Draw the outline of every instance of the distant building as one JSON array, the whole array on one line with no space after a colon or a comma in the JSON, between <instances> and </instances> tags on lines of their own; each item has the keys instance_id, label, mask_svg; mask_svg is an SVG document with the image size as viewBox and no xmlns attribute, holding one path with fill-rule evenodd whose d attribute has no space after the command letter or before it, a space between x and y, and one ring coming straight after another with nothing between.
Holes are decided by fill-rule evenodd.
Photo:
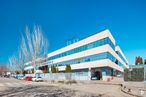
<instances>
[{"instance_id":1,"label":"distant building","mask_svg":"<svg viewBox=\"0 0 146 97\"><path fill-rule=\"evenodd\" d=\"M72 69L72 72L77 73L82 73L82 72L90 79L94 77L97 79L101 79L105 80L113 76L116 76L123 73L124 69L124 68L128 68L128 62L122 51L118 45L117 45L115 40L108 29L103 31L99 32L92 35L74 43L55 51L48 54L47 59L46 63L45 61L41 66L39 66L40 69L47 68L53 66L55 66L59 68L59 72L64 72L65 70L66 65L70 64ZM31 63L27 63L26 66L25 70L29 70L33 68L30 64Z\"/></svg>"},{"instance_id":2,"label":"distant building","mask_svg":"<svg viewBox=\"0 0 146 97\"><path fill-rule=\"evenodd\" d=\"M6 66L8 65L4 64L0 64L0 75L6 75L9 70L8 69Z\"/></svg>"}]
</instances>

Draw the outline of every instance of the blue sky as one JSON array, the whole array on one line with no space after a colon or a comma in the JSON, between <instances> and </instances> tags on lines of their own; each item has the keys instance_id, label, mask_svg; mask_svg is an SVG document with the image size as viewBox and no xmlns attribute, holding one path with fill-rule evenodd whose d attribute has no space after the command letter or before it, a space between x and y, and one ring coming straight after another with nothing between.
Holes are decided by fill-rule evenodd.
<instances>
[{"instance_id":1,"label":"blue sky","mask_svg":"<svg viewBox=\"0 0 146 97\"><path fill-rule=\"evenodd\" d=\"M141 56L146 59L146 44L145 40L146 36L146 0L0 0L0 63L6 63L9 56L16 52L19 44L20 44L20 38L23 33L24 35L25 26L28 25L31 29L35 25L40 25L44 33L49 41L49 47L48 52L50 52L65 46L67 40L73 37L80 39L86 37L106 28L109 29L125 54L130 64L134 64L135 56Z\"/></svg>"}]
</instances>

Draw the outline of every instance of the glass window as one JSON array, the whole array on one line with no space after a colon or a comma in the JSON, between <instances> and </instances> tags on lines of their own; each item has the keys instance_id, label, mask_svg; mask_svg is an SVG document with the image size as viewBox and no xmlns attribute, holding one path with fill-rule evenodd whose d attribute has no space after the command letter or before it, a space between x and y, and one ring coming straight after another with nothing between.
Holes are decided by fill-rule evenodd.
<instances>
[{"instance_id":1,"label":"glass window","mask_svg":"<svg viewBox=\"0 0 146 97\"><path fill-rule=\"evenodd\" d=\"M88 44L88 48L86 49L90 49L93 48L93 44L91 43L92 44Z\"/></svg>"},{"instance_id":2,"label":"glass window","mask_svg":"<svg viewBox=\"0 0 146 97\"><path fill-rule=\"evenodd\" d=\"M107 37L108 38L101 39L97 41L95 41L91 43L81 46L71 50L65 52L51 57L47 59L50 60L51 60L62 57L76 53L90 49L96 47L103 45L108 44L114 49L115 49L115 47L109 38Z\"/></svg>"},{"instance_id":3,"label":"glass window","mask_svg":"<svg viewBox=\"0 0 146 97\"><path fill-rule=\"evenodd\" d=\"M93 61L105 59L108 58L106 59L110 59L110 60L118 65L123 67L124 65L120 63L113 55L108 52L104 52L104 53L97 54L84 57L79 58L66 61L57 63L52 65L56 66L58 63L58 66L63 66L68 64L72 64L70 65L75 64L76 64L80 63ZM117 60L117 62L115 61Z\"/></svg>"}]
</instances>

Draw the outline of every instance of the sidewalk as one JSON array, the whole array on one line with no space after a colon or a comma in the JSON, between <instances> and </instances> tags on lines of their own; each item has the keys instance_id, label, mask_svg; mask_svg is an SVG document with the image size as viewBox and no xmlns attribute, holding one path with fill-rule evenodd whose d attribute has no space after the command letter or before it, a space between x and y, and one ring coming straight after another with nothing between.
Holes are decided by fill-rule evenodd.
<instances>
[{"instance_id":1,"label":"sidewalk","mask_svg":"<svg viewBox=\"0 0 146 97\"><path fill-rule=\"evenodd\" d=\"M130 95L138 97L146 97L146 81L145 83L143 82L131 82L133 81L126 82L122 79L124 78L114 78L114 79L108 82L103 82L101 83L108 84L116 84L114 85L118 84L116 85L121 85L121 91Z\"/></svg>"},{"instance_id":2,"label":"sidewalk","mask_svg":"<svg viewBox=\"0 0 146 97\"><path fill-rule=\"evenodd\" d=\"M60 84L56 82L53 82L53 84L50 80L50 85L52 85L52 84L59 87L66 88L79 91L84 92L95 94L100 97L134 97L130 95L122 92L121 89L121 84L118 82L114 82L112 81L108 82L104 81L100 81L94 80L95 81L91 80L93 81L87 80L83 80L85 81L78 80L76 84L66 85L68 84L61 84L60 82Z\"/></svg>"},{"instance_id":3,"label":"sidewalk","mask_svg":"<svg viewBox=\"0 0 146 97\"><path fill-rule=\"evenodd\" d=\"M145 83L143 82L131 82L133 81L126 82L122 79L124 78L114 78L114 79L108 82L99 82L97 83L110 84L117 85L121 85L121 91L130 95L138 97L146 97L146 81Z\"/></svg>"},{"instance_id":4,"label":"sidewalk","mask_svg":"<svg viewBox=\"0 0 146 97\"><path fill-rule=\"evenodd\" d=\"M143 96L140 95L140 89L144 90L144 83L142 82L124 82L122 78L114 78L113 80L107 81L103 81L91 80L93 81L89 80L85 80L83 81L79 80L78 79L77 84L68 85L64 84L57 84L55 85L59 86L72 89L81 91L88 92L100 95L102 95L102 97L129 97L146 97L146 90L144 95L143 93ZM145 85L145 91L146 89L146 83Z\"/></svg>"},{"instance_id":5,"label":"sidewalk","mask_svg":"<svg viewBox=\"0 0 146 97\"><path fill-rule=\"evenodd\" d=\"M146 97L146 83L142 82L124 82L123 84L122 91L132 95L139 96Z\"/></svg>"}]
</instances>

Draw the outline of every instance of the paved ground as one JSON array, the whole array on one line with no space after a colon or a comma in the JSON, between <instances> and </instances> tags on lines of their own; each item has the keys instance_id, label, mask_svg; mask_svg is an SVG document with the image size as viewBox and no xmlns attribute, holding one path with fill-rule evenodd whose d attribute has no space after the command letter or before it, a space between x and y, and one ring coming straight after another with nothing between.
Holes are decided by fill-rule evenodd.
<instances>
[{"instance_id":1,"label":"paved ground","mask_svg":"<svg viewBox=\"0 0 146 97\"><path fill-rule=\"evenodd\" d=\"M134 97L122 92L119 85L113 85L106 82L91 81L79 82L80 83L70 85L62 84L55 83L53 84L49 82L32 82L20 80L5 78L0 78L0 97ZM116 84L119 82L113 82Z\"/></svg>"},{"instance_id":2,"label":"paved ground","mask_svg":"<svg viewBox=\"0 0 146 97\"><path fill-rule=\"evenodd\" d=\"M70 89L82 91L88 93L86 92L91 93L98 95L100 95L100 97L133 97L133 96L126 94L121 91L121 89L120 85L114 85L108 84L104 83L106 84L99 82L101 83L96 82L98 83L94 83L90 82L92 83L81 83L72 85L69 87L66 85L64 85L62 86Z\"/></svg>"},{"instance_id":3,"label":"paved ground","mask_svg":"<svg viewBox=\"0 0 146 97\"><path fill-rule=\"evenodd\" d=\"M146 97L146 82L124 82L123 85L124 87L125 85L126 89L123 88L124 91L128 91L126 90L131 89L131 94L138 95L143 95L143 97ZM141 90L142 90L142 91L141 92Z\"/></svg>"},{"instance_id":4,"label":"paved ground","mask_svg":"<svg viewBox=\"0 0 146 97\"><path fill-rule=\"evenodd\" d=\"M66 89L68 88L59 87L55 85L50 85L49 83L45 82L35 82L23 81L14 79L4 78L0 78L0 97L100 97L94 94L82 92L76 90Z\"/></svg>"}]
</instances>

